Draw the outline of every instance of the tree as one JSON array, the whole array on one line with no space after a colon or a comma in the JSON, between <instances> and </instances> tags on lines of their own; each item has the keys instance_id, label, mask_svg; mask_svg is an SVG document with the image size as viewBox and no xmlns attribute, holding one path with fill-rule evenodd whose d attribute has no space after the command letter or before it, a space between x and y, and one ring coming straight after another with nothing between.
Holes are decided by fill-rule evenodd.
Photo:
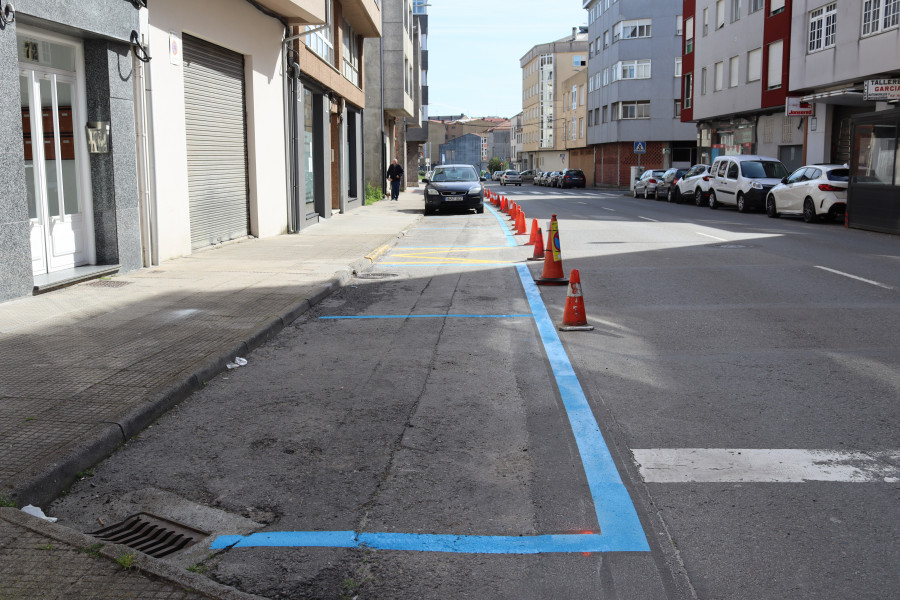
<instances>
[{"instance_id":1,"label":"tree","mask_svg":"<svg viewBox=\"0 0 900 600\"><path fill-rule=\"evenodd\" d=\"M498 157L492 157L488 164L488 170L491 174L496 171L505 170L505 163Z\"/></svg>"}]
</instances>

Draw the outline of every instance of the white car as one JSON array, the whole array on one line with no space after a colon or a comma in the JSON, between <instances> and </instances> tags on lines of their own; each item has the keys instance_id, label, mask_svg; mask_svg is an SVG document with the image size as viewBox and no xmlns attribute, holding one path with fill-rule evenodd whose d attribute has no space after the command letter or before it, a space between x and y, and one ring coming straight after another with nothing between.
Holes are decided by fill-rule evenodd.
<instances>
[{"instance_id":1,"label":"white car","mask_svg":"<svg viewBox=\"0 0 900 600\"><path fill-rule=\"evenodd\" d=\"M735 205L740 213L764 207L768 192L788 174L786 167L776 158L754 155L729 155L716 157L710 169L712 179L710 183L709 198L709 207L715 209L723 205Z\"/></svg>"},{"instance_id":2,"label":"white car","mask_svg":"<svg viewBox=\"0 0 900 600\"><path fill-rule=\"evenodd\" d=\"M769 217L774 218L784 215L802 215L804 221L808 223L824 218L830 222L845 214L849 175L848 165L827 164L815 164L801 167L785 178L768 193L766 200L766 212Z\"/></svg>"},{"instance_id":3,"label":"white car","mask_svg":"<svg viewBox=\"0 0 900 600\"><path fill-rule=\"evenodd\" d=\"M520 175L518 171L512 170L506 170L501 174L500 179L501 186L509 185L513 185L522 186L522 180Z\"/></svg>"},{"instance_id":4,"label":"white car","mask_svg":"<svg viewBox=\"0 0 900 600\"><path fill-rule=\"evenodd\" d=\"M693 200L697 206L705 206L708 198L709 185L711 178L709 172L709 165L703 164L696 164L690 168L678 182L675 187L677 188L677 194L688 201Z\"/></svg>"},{"instance_id":5,"label":"white car","mask_svg":"<svg viewBox=\"0 0 900 600\"><path fill-rule=\"evenodd\" d=\"M494 181L499 181L503 171L494 171L491 176L491 180Z\"/></svg>"}]
</instances>

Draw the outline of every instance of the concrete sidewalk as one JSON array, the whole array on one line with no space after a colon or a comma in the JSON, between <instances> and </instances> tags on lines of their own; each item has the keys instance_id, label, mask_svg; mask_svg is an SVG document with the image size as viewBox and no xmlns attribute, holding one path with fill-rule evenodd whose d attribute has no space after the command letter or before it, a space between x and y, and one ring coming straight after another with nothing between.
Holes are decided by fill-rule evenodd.
<instances>
[{"instance_id":1,"label":"concrete sidewalk","mask_svg":"<svg viewBox=\"0 0 900 600\"><path fill-rule=\"evenodd\" d=\"M126 275L83 283L59 291L0 304L0 503L45 506L85 471L221 371L237 356L243 357L362 270L421 218L423 203L420 189L402 193L399 201L386 200L339 215L296 234L229 244ZM16 525L4 518L0 550L16 544Z\"/></svg>"}]
</instances>

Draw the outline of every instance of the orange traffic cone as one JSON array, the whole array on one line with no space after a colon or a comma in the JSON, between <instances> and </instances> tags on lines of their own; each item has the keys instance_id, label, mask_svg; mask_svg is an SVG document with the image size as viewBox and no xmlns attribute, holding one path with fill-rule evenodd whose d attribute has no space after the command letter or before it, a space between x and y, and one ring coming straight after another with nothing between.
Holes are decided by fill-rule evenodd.
<instances>
[{"instance_id":1,"label":"orange traffic cone","mask_svg":"<svg viewBox=\"0 0 900 600\"><path fill-rule=\"evenodd\" d=\"M518 205L513 201L510 208L509 214L509 218L514 221Z\"/></svg>"},{"instance_id":2,"label":"orange traffic cone","mask_svg":"<svg viewBox=\"0 0 900 600\"><path fill-rule=\"evenodd\" d=\"M502 212L508 214L510 209L509 203L508 199L504 196L501 195L502 201L501 199L502 205Z\"/></svg>"},{"instance_id":3,"label":"orange traffic cone","mask_svg":"<svg viewBox=\"0 0 900 600\"><path fill-rule=\"evenodd\" d=\"M529 241L524 244L527 245L534 245L536 244L540 246L542 243L542 239L539 232L538 222L537 219L532 219L532 226Z\"/></svg>"},{"instance_id":4,"label":"orange traffic cone","mask_svg":"<svg viewBox=\"0 0 900 600\"><path fill-rule=\"evenodd\" d=\"M533 256L528 258L527 260L534 261L543 261L545 254L543 243L543 239L541 230L538 226L537 231L537 241L534 245L534 249Z\"/></svg>"},{"instance_id":5,"label":"orange traffic cone","mask_svg":"<svg viewBox=\"0 0 900 600\"><path fill-rule=\"evenodd\" d=\"M525 219L524 212L520 210L517 211L516 226L516 235L525 235L527 232L527 228L525 223Z\"/></svg>"},{"instance_id":6,"label":"orange traffic cone","mask_svg":"<svg viewBox=\"0 0 900 600\"><path fill-rule=\"evenodd\" d=\"M582 291L579 273L577 269L572 269L570 276L567 294L567 298L564 310L563 322L557 328L562 331L585 331L594 330L593 326L587 324L586 313L582 295Z\"/></svg>"},{"instance_id":7,"label":"orange traffic cone","mask_svg":"<svg viewBox=\"0 0 900 600\"><path fill-rule=\"evenodd\" d=\"M547 246L545 252L543 269L541 277L534 280L539 285L567 285L569 281L564 275L562 264L558 224L555 213L551 218L547 242Z\"/></svg>"}]
</instances>

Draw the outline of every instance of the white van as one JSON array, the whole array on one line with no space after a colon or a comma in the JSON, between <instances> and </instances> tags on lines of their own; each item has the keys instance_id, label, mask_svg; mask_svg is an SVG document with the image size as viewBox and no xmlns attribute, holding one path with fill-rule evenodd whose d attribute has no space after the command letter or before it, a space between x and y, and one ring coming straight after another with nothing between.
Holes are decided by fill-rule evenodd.
<instances>
[{"instance_id":1,"label":"white van","mask_svg":"<svg viewBox=\"0 0 900 600\"><path fill-rule=\"evenodd\" d=\"M715 209L722 205L735 205L740 213L751 210L764 209L767 193L789 173L786 167L776 158L754 155L718 156L710 168L709 207Z\"/></svg>"}]
</instances>

